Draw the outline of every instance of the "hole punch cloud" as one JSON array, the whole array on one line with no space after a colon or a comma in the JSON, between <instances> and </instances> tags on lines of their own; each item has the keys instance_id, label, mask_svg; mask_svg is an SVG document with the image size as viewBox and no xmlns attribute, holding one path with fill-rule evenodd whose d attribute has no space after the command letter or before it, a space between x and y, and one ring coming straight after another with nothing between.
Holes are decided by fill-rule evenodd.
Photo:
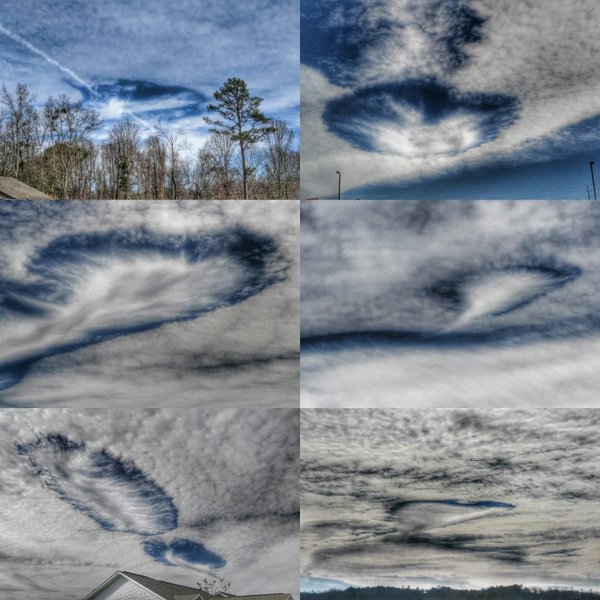
<instances>
[{"instance_id":1,"label":"hole punch cloud","mask_svg":"<svg viewBox=\"0 0 600 600\"><path fill-rule=\"evenodd\" d=\"M386 83L358 89L328 102L323 117L328 129L357 148L365 151L399 155L410 159L462 153L493 140L517 118L518 104L516 99L500 94L461 94L449 87L426 80L411 80L399 83Z\"/></svg>"},{"instance_id":2,"label":"hole punch cloud","mask_svg":"<svg viewBox=\"0 0 600 600\"><path fill-rule=\"evenodd\" d=\"M107 531L126 532L147 536L166 532L177 528L178 511L171 497L133 462L116 456L103 449L91 449L86 444L74 441L60 434L43 436L33 443L17 445L18 452L27 459L44 485L70 506L86 515Z\"/></svg>"},{"instance_id":3,"label":"hole punch cloud","mask_svg":"<svg viewBox=\"0 0 600 600\"><path fill-rule=\"evenodd\" d=\"M6 389L20 380L31 365L42 358L67 352L116 337L156 328L168 323L193 319L207 313L240 303L285 278L286 262L274 240L243 228L225 229L212 234L170 235L160 234L142 228L98 233L69 234L58 237L32 255L27 264L25 276L17 279L0 279L0 320L2 327L0 338L0 389Z\"/></svg>"},{"instance_id":4,"label":"hole punch cloud","mask_svg":"<svg viewBox=\"0 0 600 600\"><path fill-rule=\"evenodd\" d=\"M160 540L144 540L143 544L145 552L157 561L169 566L179 566L190 568L205 567L211 569L221 569L227 564L224 558L207 548L203 544L190 540L181 538L177 538L167 542Z\"/></svg>"}]
</instances>

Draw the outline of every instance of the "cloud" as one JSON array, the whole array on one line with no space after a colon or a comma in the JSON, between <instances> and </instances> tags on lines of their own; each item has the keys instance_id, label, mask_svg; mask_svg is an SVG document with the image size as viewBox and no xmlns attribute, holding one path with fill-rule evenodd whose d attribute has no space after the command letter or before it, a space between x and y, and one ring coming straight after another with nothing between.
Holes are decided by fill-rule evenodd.
<instances>
[{"instance_id":1,"label":"cloud","mask_svg":"<svg viewBox=\"0 0 600 600\"><path fill-rule=\"evenodd\" d=\"M592 300L600 266L588 250L595 245L593 230L597 215L593 203L409 202L381 204L364 202L309 204L303 207L302 258L302 366L303 406L493 406L501 401L507 406L580 405L596 407L594 357L599 350L598 322Z\"/></svg>"},{"instance_id":2,"label":"cloud","mask_svg":"<svg viewBox=\"0 0 600 600\"><path fill-rule=\"evenodd\" d=\"M325 589L351 585L409 585L473 587L508 584L555 586L600 587L600 581L592 575L599 547L586 511L594 511L599 492L595 464L598 452L595 410L404 410L302 410L302 574L309 589L315 580Z\"/></svg>"},{"instance_id":3,"label":"cloud","mask_svg":"<svg viewBox=\"0 0 600 600\"><path fill-rule=\"evenodd\" d=\"M515 118L516 102L509 97L485 95L458 95L455 91L427 81L412 80L397 84L381 84L370 87L362 87L351 95L331 100L327 105L323 117L330 130L362 150L396 154L410 158L425 158L440 154L456 154L490 141L497 137L503 128Z\"/></svg>"},{"instance_id":4,"label":"cloud","mask_svg":"<svg viewBox=\"0 0 600 600\"><path fill-rule=\"evenodd\" d=\"M203 545L186 539L181 539L177 538L168 543L158 540L144 540L143 544L145 552L154 558L158 561L170 566L174 566L179 565L192 568L196 565L205 565L210 568L215 569L221 569L226 565L226 561L220 556L212 552Z\"/></svg>"},{"instance_id":5,"label":"cloud","mask_svg":"<svg viewBox=\"0 0 600 600\"><path fill-rule=\"evenodd\" d=\"M119 568L194 587L200 573L222 577L231 582L231 592L241 594L286 592L298 593L298 411L237 409L203 410L71 410L5 409L0 416L2 464L0 507L8 519L2 533L0 590L15 600L29 597L34 590L48 598L82 597Z\"/></svg>"},{"instance_id":6,"label":"cloud","mask_svg":"<svg viewBox=\"0 0 600 600\"><path fill-rule=\"evenodd\" d=\"M23 403L23 393L38 405L47 395L62 403L68 393L75 403L90 405L123 395L148 403L163 396L166 386L176 402L172 386L176 381L182 398L197 401L197 390L211 388L222 398L226 389L216 382L226 376L236 389L235 377L263 379L263 392L270 397L293 395L298 343L293 323L276 315L290 314L297 296L297 261L294 253L297 205L271 205L273 218L267 226L254 219L264 212L255 202L256 211L196 203L78 203L52 202L41 206L35 203L8 202L2 205L3 221L12 223L0 240L0 317L4 323L1 362L2 400L6 403ZM69 391L61 381L66 370L71 373ZM160 382L146 385L153 376Z\"/></svg>"},{"instance_id":7,"label":"cloud","mask_svg":"<svg viewBox=\"0 0 600 600\"><path fill-rule=\"evenodd\" d=\"M592 25L599 7L593 0L579 0L574 10L557 1L512 3L481 0L461 2L394 0L375 2L316 3L306 0L302 4L303 174L303 196L334 196L334 172L341 169L347 198L412 198L426 196L429 184L437 179L454 181L453 188L438 187L435 198L476 197L478 188L486 198L539 196L545 179L530 167L560 159L563 169L557 185L550 192L564 198L585 197L586 174L576 167L587 164L589 154L598 151L597 141L589 139L600 110L597 99L600 80L593 56L598 52ZM447 112L442 119L426 121L422 107L409 113L414 82L419 82L427 104L439 98L438 89L450 90L443 104ZM504 98L502 110L484 114L467 106L452 118L457 98ZM494 168L518 171L521 181L509 191L492 178ZM346 144L353 130L363 143ZM473 176L483 175L474 191Z\"/></svg>"},{"instance_id":8,"label":"cloud","mask_svg":"<svg viewBox=\"0 0 600 600\"><path fill-rule=\"evenodd\" d=\"M47 487L56 493L59 498L90 517L106 530L130 532L142 535L154 535L177 528L177 511L171 498L139 469L134 462L121 460L105 450L91 451L82 443L76 443L61 435L49 434L34 443L17 446L19 453L27 457L35 471Z\"/></svg>"},{"instance_id":9,"label":"cloud","mask_svg":"<svg viewBox=\"0 0 600 600\"><path fill-rule=\"evenodd\" d=\"M230 77L239 77L247 81L250 90L274 107L273 118L296 120L299 100L298 64L298 44L299 28L297 3L291 0L274 3L269 0L253 0L241 8L236 3L184 0L174 8L156 0L145 2L134 0L124 3L113 0L100 6L75 6L68 0L55 0L46 6L32 1L11 2L5 6L0 34L4 40L0 54L4 82L11 88L18 82L26 83L42 103L49 95L64 93L88 101L108 119L116 113L105 106L122 99L128 83L137 82L140 88L172 91L172 98L185 103L184 108L201 116L205 111L205 103L196 100L208 98ZM133 95L126 109L137 118L152 121L159 119L177 129L182 122L181 106L157 105L152 113ZM280 98L295 98L294 103L279 107ZM200 127L185 131L193 138L199 134Z\"/></svg>"}]
</instances>

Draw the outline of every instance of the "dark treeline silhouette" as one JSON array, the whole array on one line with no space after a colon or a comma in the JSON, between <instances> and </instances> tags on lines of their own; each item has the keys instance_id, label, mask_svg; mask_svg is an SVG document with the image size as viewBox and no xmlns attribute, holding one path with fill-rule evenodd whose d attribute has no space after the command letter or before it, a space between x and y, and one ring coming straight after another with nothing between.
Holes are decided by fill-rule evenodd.
<instances>
[{"instance_id":1,"label":"dark treeline silhouette","mask_svg":"<svg viewBox=\"0 0 600 600\"><path fill-rule=\"evenodd\" d=\"M299 198L299 153L295 148L294 132L282 121L268 119L257 109L262 99L250 96L242 80L233 79L242 95L239 102L250 102L248 117L251 126L257 118L262 126L259 133L242 123L237 130L226 122L212 128L210 136L197 153L192 154L183 134L172 131L160 122L155 125L152 134L144 136L143 128L133 117L118 121L110 129L104 143L93 143L93 135L101 125L98 113L65 95L48 98L41 108L26 85L18 84L13 92L3 85L0 94L0 175L14 177L55 198L68 199L170 199ZM214 94L217 101L225 86Z\"/></svg>"},{"instance_id":2,"label":"dark treeline silhouette","mask_svg":"<svg viewBox=\"0 0 600 600\"><path fill-rule=\"evenodd\" d=\"M590 591L585 591L570 589L554 589L526 588L519 585L499 586L476 590L462 590L445 587L439 587L431 589L379 587L355 588L351 587L345 590L332 590L323 592L307 593L301 593L301 600L600 600L600 594Z\"/></svg>"}]
</instances>

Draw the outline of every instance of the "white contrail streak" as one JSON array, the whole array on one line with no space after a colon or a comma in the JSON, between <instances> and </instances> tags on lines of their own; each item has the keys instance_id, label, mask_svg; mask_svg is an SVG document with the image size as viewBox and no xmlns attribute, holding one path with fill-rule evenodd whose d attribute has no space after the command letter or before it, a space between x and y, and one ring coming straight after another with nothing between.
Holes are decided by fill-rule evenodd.
<instances>
[{"instance_id":1,"label":"white contrail streak","mask_svg":"<svg viewBox=\"0 0 600 600\"><path fill-rule=\"evenodd\" d=\"M90 93L96 97L100 97L100 94L86 81L69 68L64 66L40 49L35 46L25 39L9 30L0 22L0 32L2 33L11 39L24 46L32 52L36 54L72 78L87 89Z\"/></svg>"},{"instance_id":2,"label":"white contrail streak","mask_svg":"<svg viewBox=\"0 0 600 600\"><path fill-rule=\"evenodd\" d=\"M56 67L61 71L66 74L88 90L95 98L107 100L107 98L95 90L92 85L76 73L71 69L63 65L39 48L29 42L29 41L7 29L1 22L0 25L0 32L42 58L52 65ZM148 129L153 129L150 124L130 111L125 109L125 112L135 120Z\"/></svg>"}]
</instances>

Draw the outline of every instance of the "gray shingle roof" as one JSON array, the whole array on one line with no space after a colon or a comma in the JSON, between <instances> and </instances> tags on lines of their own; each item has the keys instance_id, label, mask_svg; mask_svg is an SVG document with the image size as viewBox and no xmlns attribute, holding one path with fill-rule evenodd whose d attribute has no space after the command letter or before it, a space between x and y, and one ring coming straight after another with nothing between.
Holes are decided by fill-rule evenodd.
<instances>
[{"instance_id":1,"label":"gray shingle roof","mask_svg":"<svg viewBox=\"0 0 600 600\"><path fill-rule=\"evenodd\" d=\"M213 596L199 589L154 579L146 576L124 571L122 571L123 575L144 586L166 600L194 600L197 598L200 600L212 600Z\"/></svg>"},{"instance_id":2,"label":"gray shingle roof","mask_svg":"<svg viewBox=\"0 0 600 600\"><path fill-rule=\"evenodd\" d=\"M213 595L203 590L199 589L154 579L150 577L126 571L118 571L94 590L88 594L84 600L90 600L120 577L128 579L142 586L160 598L167 600L225 600L229 599L234 600L294 600L290 594L270 594L258 595L238 596L231 594L217 595Z\"/></svg>"},{"instance_id":3,"label":"gray shingle roof","mask_svg":"<svg viewBox=\"0 0 600 600\"><path fill-rule=\"evenodd\" d=\"M36 189L12 177L4 177L0 177L0 198L9 199L51 199L50 197Z\"/></svg>"}]
</instances>

